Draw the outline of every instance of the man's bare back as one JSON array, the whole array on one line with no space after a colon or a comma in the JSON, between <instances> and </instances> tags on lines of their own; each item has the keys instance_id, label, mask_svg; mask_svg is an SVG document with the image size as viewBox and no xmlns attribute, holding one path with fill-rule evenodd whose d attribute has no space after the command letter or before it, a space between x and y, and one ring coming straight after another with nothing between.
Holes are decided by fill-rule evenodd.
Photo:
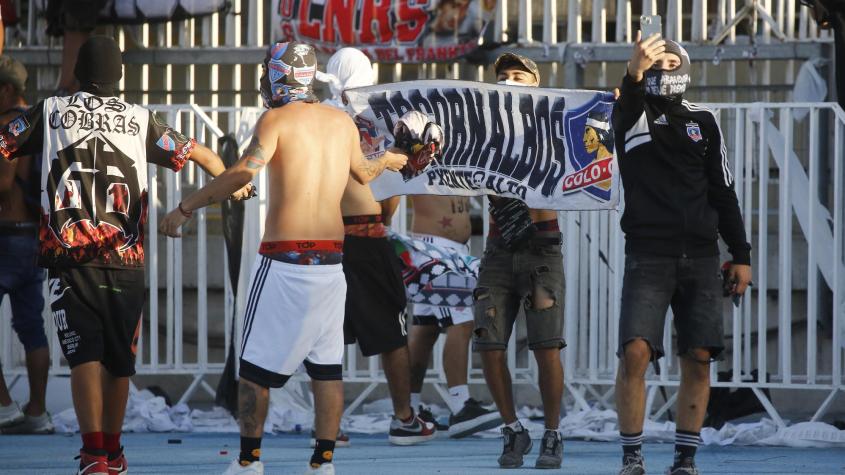
<instances>
[{"instance_id":1,"label":"man's bare back","mask_svg":"<svg viewBox=\"0 0 845 475\"><path fill-rule=\"evenodd\" d=\"M412 199L414 210L412 226L412 232L442 237L460 243L466 243L471 236L470 209L470 201L469 197L457 196L413 195Z\"/></svg>"},{"instance_id":2,"label":"man's bare back","mask_svg":"<svg viewBox=\"0 0 845 475\"><path fill-rule=\"evenodd\" d=\"M38 222L38 216L26 203L24 195L25 191L18 182L27 183L31 180L30 171L33 165L31 161L36 158L30 156L25 156L12 161L0 160L0 221L13 222ZM17 117L20 113L13 110L0 116L0 127L4 126Z\"/></svg>"},{"instance_id":3,"label":"man's bare back","mask_svg":"<svg viewBox=\"0 0 845 475\"><path fill-rule=\"evenodd\" d=\"M202 189L183 200L180 211L172 212L160 223L161 232L171 236L178 236L178 229L189 217L192 210L226 199L232 192L246 186L265 165L268 169L269 189L269 204L262 242L309 240L343 240L344 232L341 211L341 199L348 182L353 180L373 197L365 185L386 169L396 171L404 165L407 159L404 155L389 153L376 160L366 160L360 150L358 129L346 113L331 107L315 103L294 102L285 106L268 110L258 120L252 140L239 161ZM380 207L375 209L375 214L380 214Z\"/></svg>"},{"instance_id":4,"label":"man's bare back","mask_svg":"<svg viewBox=\"0 0 845 475\"><path fill-rule=\"evenodd\" d=\"M267 167L269 186L269 206L266 218L264 241L312 239L343 240L343 230L340 205L346 183L355 181L350 178L350 163L354 154L361 155L357 140L359 132L347 114L334 108L320 104L294 103L287 106L267 111L261 119L262 126L270 129L269 137L258 137L262 142L272 140L276 142L275 152ZM327 140L324 131L333 131L331 139ZM369 191L368 187L355 182L357 186ZM381 212L374 200L377 212Z\"/></svg>"},{"instance_id":5,"label":"man's bare back","mask_svg":"<svg viewBox=\"0 0 845 475\"><path fill-rule=\"evenodd\" d=\"M382 212L382 207L380 203L376 201L369 185L364 185L353 179L349 179L344 190L341 204L342 216L380 215Z\"/></svg>"}]
</instances>

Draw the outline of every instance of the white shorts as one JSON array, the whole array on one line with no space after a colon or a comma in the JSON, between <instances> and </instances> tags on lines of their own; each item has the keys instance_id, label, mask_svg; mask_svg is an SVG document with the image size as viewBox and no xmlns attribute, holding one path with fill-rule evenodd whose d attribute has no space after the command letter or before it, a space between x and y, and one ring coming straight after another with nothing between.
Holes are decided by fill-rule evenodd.
<instances>
[{"instance_id":1,"label":"white shorts","mask_svg":"<svg viewBox=\"0 0 845 475\"><path fill-rule=\"evenodd\" d=\"M258 254L253 269L244 321L239 376L265 387L281 387L303 362L311 379L326 380L341 380L344 347L343 327L346 290L346 283L341 264L331 265L296 265L273 260Z\"/></svg>"},{"instance_id":2,"label":"white shorts","mask_svg":"<svg viewBox=\"0 0 845 475\"><path fill-rule=\"evenodd\" d=\"M472 307L448 307L436 306L419 303L413 303L413 318L414 324L421 325L431 325L437 323L440 327L445 328L451 325L457 325L474 321L474 316ZM470 255L469 246L443 237L428 234L418 233L410 233L408 236L445 249L453 250L461 254Z\"/></svg>"}]
</instances>

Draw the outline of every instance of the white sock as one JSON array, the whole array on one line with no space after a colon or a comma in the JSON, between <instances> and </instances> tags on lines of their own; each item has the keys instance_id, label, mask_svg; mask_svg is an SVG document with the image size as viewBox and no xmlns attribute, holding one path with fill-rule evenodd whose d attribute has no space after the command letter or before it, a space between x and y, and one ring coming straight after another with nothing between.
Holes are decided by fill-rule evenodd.
<instances>
[{"instance_id":1,"label":"white sock","mask_svg":"<svg viewBox=\"0 0 845 475\"><path fill-rule=\"evenodd\" d=\"M422 403L421 402L421 393L411 393L410 398L411 396L410 402L411 406L416 414L416 411L417 413L419 407Z\"/></svg>"},{"instance_id":2,"label":"white sock","mask_svg":"<svg viewBox=\"0 0 845 475\"><path fill-rule=\"evenodd\" d=\"M522 426L519 420L517 420L511 424L507 424L506 427L510 428L515 432L520 432L526 429Z\"/></svg>"},{"instance_id":3,"label":"white sock","mask_svg":"<svg viewBox=\"0 0 845 475\"><path fill-rule=\"evenodd\" d=\"M468 385L461 385L448 388L449 397L447 403L452 414L457 414L463 408L464 404L469 398L469 394Z\"/></svg>"}]
</instances>

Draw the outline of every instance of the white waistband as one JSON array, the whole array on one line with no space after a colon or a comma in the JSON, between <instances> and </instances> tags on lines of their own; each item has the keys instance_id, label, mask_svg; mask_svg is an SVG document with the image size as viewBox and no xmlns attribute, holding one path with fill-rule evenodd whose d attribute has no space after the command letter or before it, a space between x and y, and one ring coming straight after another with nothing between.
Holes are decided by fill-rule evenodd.
<instances>
[{"instance_id":1,"label":"white waistband","mask_svg":"<svg viewBox=\"0 0 845 475\"><path fill-rule=\"evenodd\" d=\"M455 251L459 253L470 254L469 247L468 245L454 241L444 237L422 233L410 233L410 237L417 239L430 244Z\"/></svg>"}]
</instances>

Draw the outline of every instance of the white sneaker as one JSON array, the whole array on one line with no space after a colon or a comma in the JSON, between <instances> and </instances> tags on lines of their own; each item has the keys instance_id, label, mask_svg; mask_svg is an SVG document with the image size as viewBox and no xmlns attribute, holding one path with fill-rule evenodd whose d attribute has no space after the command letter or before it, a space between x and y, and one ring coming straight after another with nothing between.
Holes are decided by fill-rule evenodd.
<instances>
[{"instance_id":1,"label":"white sneaker","mask_svg":"<svg viewBox=\"0 0 845 475\"><path fill-rule=\"evenodd\" d=\"M0 432L4 434L52 434L56 431L51 419L49 413L45 411L44 413L38 416L34 416L24 415L24 418L18 422L1 427Z\"/></svg>"},{"instance_id":2,"label":"white sneaker","mask_svg":"<svg viewBox=\"0 0 845 475\"><path fill-rule=\"evenodd\" d=\"M13 401L12 403L7 406L0 406L0 427L3 427L21 422L24 418L24 415L17 403Z\"/></svg>"},{"instance_id":3,"label":"white sneaker","mask_svg":"<svg viewBox=\"0 0 845 475\"><path fill-rule=\"evenodd\" d=\"M335 475L335 471L333 463L325 463L316 468L309 467L305 474L306 475Z\"/></svg>"},{"instance_id":4,"label":"white sneaker","mask_svg":"<svg viewBox=\"0 0 845 475\"><path fill-rule=\"evenodd\" d=\"M253 462L246 466L242 466L236 458L222 475L264 475L264 468L263 463L259 461Z\"/></svg>"}]
</instances>

